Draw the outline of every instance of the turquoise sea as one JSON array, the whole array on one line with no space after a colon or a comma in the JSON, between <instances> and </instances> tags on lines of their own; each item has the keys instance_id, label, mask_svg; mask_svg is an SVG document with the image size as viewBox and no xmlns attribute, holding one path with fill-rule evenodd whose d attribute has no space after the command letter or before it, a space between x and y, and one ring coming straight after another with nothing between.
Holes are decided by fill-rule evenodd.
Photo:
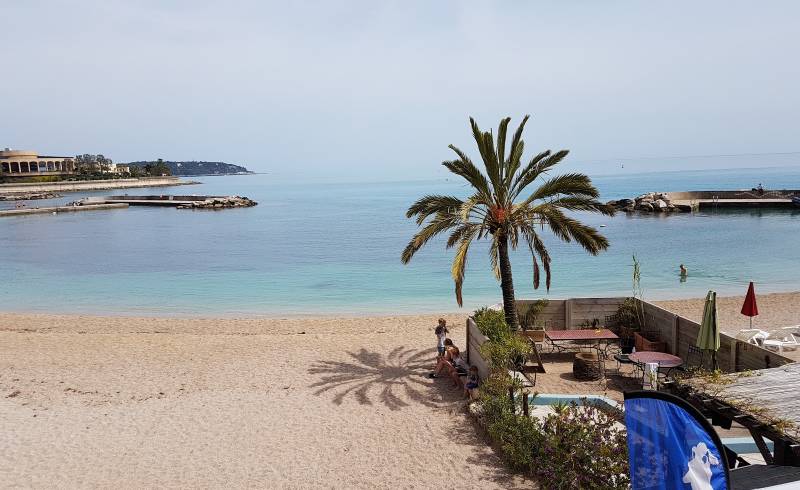
<instances>
[{"instance_id":1,"label":"turquoise sea","mask_svg":"<svg viewBox=\"0 0 800 490\"><path fill-rule=\"evenodd\" d=\"M0 310L31 312L62 312L140 315L221 316L400 313L457 311L449 269L453 251L445 251L442 239L428 245L407 267L400 264L399 254L417 227L403 216L409 204L425 193L450 193L466 197L468 189L457 180L362 183L297 183L269 175L201 177L202 185L126 191L131 194L239 194L258 200L258 207L214 212L139 207L122 210L4 218L0 222ZM530 256L519 251L512 257L517 297L561 297L629 294L633 253L641 260L643 293L650 299L701 296L711 287L722 294L744 294L748 281L755 281L759 293L800 289L800 210L741 210L664 216L618 215L614 217L581 216L589 223L602 229L611 242L610 250L593 258L574 245L548 240L555 270L551 290L533 290ZM800 188L800 168L776 168L752 170L670 172L592 177L605 200L631 197L647 191L665 191L751 188L761 181L767 188ZM490 269L486 246L472 248L464 291L465 309L498 302L501 294ZM89 193L71 193L51 202L67 202L89 195L109 195L112 190ZM678 264L685 263L691 273L686 283L678 281Z\"/></svg>"}]
</instances>

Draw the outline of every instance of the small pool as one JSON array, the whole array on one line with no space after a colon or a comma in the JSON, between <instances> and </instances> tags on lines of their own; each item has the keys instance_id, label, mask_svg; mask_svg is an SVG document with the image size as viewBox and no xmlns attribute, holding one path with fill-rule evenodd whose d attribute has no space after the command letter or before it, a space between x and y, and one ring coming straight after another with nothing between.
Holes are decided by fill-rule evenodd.
<instances>
[{"instance_id":1,"label":"small pool","mask_svg":"<svg viewBox=\"0 0 800 490\"><path fill-rule=\"evenodd\" d=\"M599 395L577 395L540 393L535 395L529 395L529 405L546 405L569 404L574 402L576 405L581 406L588 404L602 408L618 410L622 408L619 403L607 397Z\"/></svg>"}]
</instances>

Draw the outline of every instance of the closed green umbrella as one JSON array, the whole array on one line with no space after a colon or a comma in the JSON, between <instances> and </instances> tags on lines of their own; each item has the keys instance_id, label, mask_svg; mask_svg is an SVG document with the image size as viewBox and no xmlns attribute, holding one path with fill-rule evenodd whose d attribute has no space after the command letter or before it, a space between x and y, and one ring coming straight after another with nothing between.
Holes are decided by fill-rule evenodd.
<instances>
[{"instance_id":1,"label":"closed green umbrella","mask_svg":"<svg viewBox=\"0 0 800 490\"><path fill-rule=\"evenodd\" d=\"M719 349L720 345L720 341L717 310L716 303L716 293L713 291L709 291L706 297L703 316L696 342L696 347L703 350L710 351L713 365L713 369L717 369L716 353Z\"/></svg>"}]
</instances>

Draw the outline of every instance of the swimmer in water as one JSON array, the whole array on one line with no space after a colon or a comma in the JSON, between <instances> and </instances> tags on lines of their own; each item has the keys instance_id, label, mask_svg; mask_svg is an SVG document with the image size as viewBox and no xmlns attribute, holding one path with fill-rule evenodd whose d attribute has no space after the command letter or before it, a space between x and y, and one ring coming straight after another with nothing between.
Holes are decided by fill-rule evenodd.
<instances>
[{"instance_id":1,"label":"swimmer in water","mask_svg":"<svg viewBox=\"0 0 800 490\"><path fill-rule=\"evenodd\" d=\"M684 265L685 264L680 264L680 275L683 279L684 278L688 275L688 271Z\"/></svg>"}]
</instances>

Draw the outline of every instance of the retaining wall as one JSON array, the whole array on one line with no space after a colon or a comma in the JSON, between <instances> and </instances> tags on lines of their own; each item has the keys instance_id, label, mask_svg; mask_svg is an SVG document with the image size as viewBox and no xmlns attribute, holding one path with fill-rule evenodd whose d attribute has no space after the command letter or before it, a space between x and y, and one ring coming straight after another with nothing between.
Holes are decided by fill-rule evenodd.
<instances>
[{"instance_id":1,"label":"retaining wall","mask_svg":"<svg viewBox=\"0 0 800 490\"><path fill-rule=\"evenodd\" d=\"M182 180L177 177L151 177L153 178L100 180L88 181L71 181L35 183L12 183L0 184L0 194L17 194L35 192L69 192L93 190L118 189L127 188L173 186L180 185L196 184L196 182Z\"/></svg>"}]
</instances>

